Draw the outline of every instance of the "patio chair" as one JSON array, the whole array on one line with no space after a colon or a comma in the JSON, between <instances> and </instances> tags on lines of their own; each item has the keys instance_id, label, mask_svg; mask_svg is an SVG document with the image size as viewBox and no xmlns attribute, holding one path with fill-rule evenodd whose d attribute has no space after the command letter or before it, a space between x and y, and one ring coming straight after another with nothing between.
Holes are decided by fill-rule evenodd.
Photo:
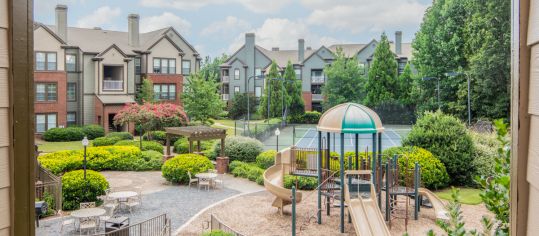
<instances>
[{"instance_id":1,"label":"patio chair","mask_svg":"<svg viewBox=\"0 0 539 236\"><path fill-rule=\"evenodd\" d=\"M205 187L208 192L211 185L211 179L207 178L199 178L198 185L198 189L200 192L200 188L203 186Z\"/></svg>"},{"instance_id":2,"label":"patio chair","mask_svg":"<svg viewBox=\"0 0 539 236\"><path fill-rule=\"evenodd\" d=\"M132 213L133 208L140 205L141 203L141 197L139 193L136 197L128 198L127 202L123 204L128 207L130 213Z\"/></svg>"},{"instance_id":3,"label":"patio chair","mask_svg":"<svg viewBox=\"0 0 539 236\"><path fill-rule=\"evenodd\" d=\"M103 223L113 217L115 209L115 207L104 207L106 211L105 215L99 216L99 224L100 226L102 221Z\"/></svg>"},{"instance_id":4,"label":"patio chair","mask_svg":"<svg viewBox=\"0 0 539 236\"><path fill-rule=\"evenodd\" d=\"M96 206L96 203L94 202L84 202L80 203L80 209L93 208L97 207Z\"/></svg>"},{"instance_id":5,"label":"patio chair","mask_svg":"<svg viewBox=\"0 0 539 236\"><path fill-rule=\"evenodd\" d=\"M62 236L65 227L67 227L71 225L73 226L73 229L76 229L75 223L75 219L68 215L64 215L66 214L61 210L59 210L58 213L61 217L60 226L60 233Z\"/></svg>"},{"instance_id":6,"label":"patio chair","mask_svg":"<svg viewBox=\"0 0 539 236\"><path fill-rule=\"evenodd\" d=\"M191 171L188 171L189 183L188 187L189 186L190 189L192 183L194 183L198 184L198 181L200 181L196 178L192 178L192 176L190 172Z\"/></svg>"},{"instance_id":7,"label":"patio chair","mask_svg":"<svg viewBox=\"0 0 539 236\"><path fill-rule=\"evenodd\" d=\"M94 235L97 231L98 223L96 218L88 218L90 219L80 220L79 225L79 235L82 235L83 230L87 230L87 236L92 228L94 231Z\"/></svg>"},{"instance_id":8,"label":"patio chair","mask_svg":"<svg viewBox=\"0 0 539 236\"><path fill-rule=\"evenodd\" d=\"M223 189L224 185L223 174L218 174L216 178L213 181L214 186L217 187L217 185L220 185Z\"/></svg>"}]
</instances>

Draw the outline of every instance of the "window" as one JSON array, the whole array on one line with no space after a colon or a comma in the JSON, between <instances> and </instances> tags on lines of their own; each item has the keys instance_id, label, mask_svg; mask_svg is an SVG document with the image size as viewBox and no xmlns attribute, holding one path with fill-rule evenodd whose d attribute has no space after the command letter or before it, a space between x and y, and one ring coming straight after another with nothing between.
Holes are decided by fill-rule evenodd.
<instances>
[{"instance_id":1,"label":"window","mask_svg":"<svg viewBox=\"0 0 539 236\"><path fill-rule=\"evenodd\" d=\"M404 72L405 67L407 63L405 62L407 61L399 61L398 64L398 73L399 75Z\"/></svg>"},{"instance_id":2,"label":"window","mask_svg":"<svg viewBox=\"0 0 539 236\"><path fill-rule=\"evenodd\" d=\"M67 121L67 126L71 126L76 125L76 112L68 112L67 115L66 119Z\"/></svg>"},{"instance_id":3,"label":"window","mask_svg":"<svg viewBox=\"0 0 539 236\"><path fill-rule=\"evenodd\" d=\"M67 92L66 90L67 97L67 101L76 101L77 97L76 96L76 91L77 87L76 83L67 83Z\"/></svg>"},{"instance_id":4,"label":"window","mask_svg":"<svg viewBox=\"0 0 539 236\"><path fill-rule=\"evenodd\" d=\"M55 113L50 113L48 114L36 114L36 132L38 133L42 133L48 130L48 129L55 128L57 125L57 114Z\"/></svg>"},{"instance_id":5,"label":"window","mask_svg":"<svg viewBox=\"0 0 539 236\"><path fill-rule=\"evenodd\" d=\"M240 92L240 87L238 86L234 86L234 92L235 94Z\"/></svg>"},{"instance_id":6,"label":"window","mask_svg":"<svg viewBox=\"0 0 539 236\"><path fill-rule=\"evenodd\" d=\"M311 85L311 93L314 94L322 94L322 85Z\"/></svg>"},{"instance_id":7,"label":"window","mask_svg":"<svg viewBox=\"0 0 539 236\"><path fill-rule=\"evenodd\" d=\"M312 70L311 73L311 82L314 83L324 83L324 77L323 70Z\"/></svg>"},{"instance_id":8,"label":"window","mask_svg":"<svg viewBox=\"0 0 539 236\"><path fill-rule=\"evenodd\" d=\"M360 73L361 74L365 74L365 64L360 62L358 65Z\"/></svg>"},{"instance_id":9,"label":"window","mask_svg":"<svg viewBox=\"0 0 539 236\"><path fill-rule=\"evenodd\" d=\"M189 60L183 60L182 63L182 74L185 75L189 75L191 70L191 61Z\"/></svg>"},{"instance_id":10,"label":"window","mask_svg":"<svg viewBox=\"0 0 539 236\"><path fill-rule=\"evenodd\" d=\"M299 68L297 68L293 71L295 71L296 79L301 79L301 69Z\"/></svg>"},{"instance_id":11,"label":"window","mask_svg":"<svg viewBox=\"0 0 539 236\"><path fill-rule=\"evenodd\" d=\"M73 72L75 72L77 68L77 65L76 54L66 54L66 71Z\"/></svg>"},{"instance_id":12,"label":"window","mask_svg":"<svg viewBox=\"0 0 539 236\"><path fill-rule=\"evenodd\" d=\"M35 70L38 71L52 71L57 70L56 53L57 52L36 52L35 57L36 62L35 63Z\"/></svg>"},{"instance_id":13,"label":"window","mask_svg":"<svg viewBox=\"0 0 539 236\"><path fill-rule=\"evenodd\" d=\"M176 85L174 84L155 84L153 85L154 89L154 98L157 100L176 100Z\"/></svg>"},{"instance_id":14,"label":"window","mask_svg":"<svg viewBox=\"0 0 539 236\"><path fill-rule=\"evenodd\" d=\"M141 73L141 58L138 57L134 59L135 73L136 75L140 75Z\"/></svg>"},{"instance_id":15,"label":"window","mask_svg":"<svg viewBox=\"0 0 539 236\"><path fill-rule=\"evenodd\" d=\"M35 100L38 102L45 102L56 101L57 99L57 84L55 83L36 83L36 91Z\"/></svg>"},{"instance_id":16,"label":"window","mask_svg":"<svg viewBox=\"0 0 539 236\"><path fill-rule=\"evenodd\" d=\"M176 72L175 67L176 69L176 60L174 59L160 58L154 58L153 61L153 73L164 74L175 74Z\"/></svg>"},{"instance_id":17,"label":"window","mask_svg":"<svg viewBox=\"0 0 539 236\"><path fill-rule=\"evenodd\" d=\"M255 68L255 76L260 77L262 74L261 68Z\"/></svg>"},{"instance_id":18,"label":"window","mask_svg":"<svg viewBox=\"0 0 539 236\"><path fill-rule=\"evenodd\" d=\"M103 68L103 79L102 90L113 91L122 91L124 88L124 81L123 66L108 65L104 65Z\"/></svg>"},{"instance_id":19,"label":"window","mask_svg":"<svg viewBox=\"0 0 539 236\"><path fill-rule=\"evenodd\" d=\"M240 70L236 68L235 70L234 68L234 78L235 80L239 80L240 78Z\"/></svg>"},{"instance_id":20,"label":"window","mask_svg":"<svg viewBox=\"0 0 539 236\"><path fill-rule=\"evenodd\" d=\"M255 95L257 98L261 97L262 93L262 87L260 86L256 86L255 89Z\"/></svg>"}]
</instances>

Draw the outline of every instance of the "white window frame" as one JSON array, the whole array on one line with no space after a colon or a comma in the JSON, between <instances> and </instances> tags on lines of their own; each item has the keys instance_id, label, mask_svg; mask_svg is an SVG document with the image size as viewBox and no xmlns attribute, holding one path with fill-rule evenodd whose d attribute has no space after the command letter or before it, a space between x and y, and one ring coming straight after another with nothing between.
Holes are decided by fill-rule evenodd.
<instances>
[{"instance_id":1,"label":"white window frame","mask_svg":"<svg viewBox=\"0 0 539 236\"><path fill-rule=\"evenodd\" d=\"M240 70L239 68L235 68L234 71L234 80L239 80L240 78Z\"/></svg>"},{"instance_id":2,"label":"white window frame","mask_svg":"<svg viewBox=\"0 0 539 236\"><path fill-rule=\"evenodd\" d=\"M260 86L256 86L255 89L255 97L259 98L260 96L261 98L262 92L262 87Z\"/></svg>"}]
</instances>

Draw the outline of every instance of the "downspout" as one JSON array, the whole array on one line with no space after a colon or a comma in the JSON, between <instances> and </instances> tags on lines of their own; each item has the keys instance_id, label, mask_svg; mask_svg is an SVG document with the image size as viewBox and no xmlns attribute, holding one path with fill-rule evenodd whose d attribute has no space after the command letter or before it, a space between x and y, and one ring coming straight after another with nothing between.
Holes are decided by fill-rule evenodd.
<instances>
[{"instance_id":1,"label":"downspout","mask_svg":"<svg viewBox=\"0 0 539 236\"><path fill-rule=\"evenodd\" d=\"M82 125L85 125L85 118L84 101L85 97L84 86L84 59L84 55L80 49L79 51L79 56L80 54L82 64L81 69L81 73L79 74L81 82L80 93L83 96L79 96L81 99L80 103L81 111L81 121Z\"/></svg>"}]
</instances>

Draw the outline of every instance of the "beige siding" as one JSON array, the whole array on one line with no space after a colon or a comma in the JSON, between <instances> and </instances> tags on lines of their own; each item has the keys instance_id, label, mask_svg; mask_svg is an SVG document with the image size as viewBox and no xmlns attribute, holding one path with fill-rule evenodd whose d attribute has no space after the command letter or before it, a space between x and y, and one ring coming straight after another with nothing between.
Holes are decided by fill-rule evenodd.
<instances>
[{"instance_id":1,"label":"beige siding","mask_svg":"<svg viewBox=\"0 0 539 236\"><path fill-rule=\"evenodd\" d=\"M99 63L99 73L95 72L98 76L96 78L96 82L102 85L104 66L107 65L119 66L123 66L123 91L116 91L112 92L108 91L103 91L102 86L99 86L101 91L99 92L102 94L127 94L127 71L126 64L124 61L124 57L116 48L112 48L105 53L101 57L105 58ZM98 66L98 63L95 63L96 67Z\"/></svg>"},{"instance_id":2,"label":"beige siding","mask_svg":"<svg viewBox=\"0 0 539 236\"><path fill-rule=\"evenodd\" d=\"M528 113L531 115L530 120L528 156L527 176L527 180L529 184L529 193L527 235L539 235L539 224L537 224L537 219L539 219L539 1L530 0L530 6L527 44L531 46L530 67L528 109Z\"/></svg>"},{"instance_id":3,"label":"beige siding","mask_svg":"<svg viewBox=\"0 0 539 236\"><path fill-rule=\"evenodd\" d=\"M8 55L8 5L7 0L0 0L0 130L4 130L0 134L0 217L0 236L6 236L10 234L11 217L10 202L10 185L11 181L10 172L10 162L9 147L10 143L9 132L9 119L8 115L9 109L8 74L8 68L9 64Z\"/></svg>"},{"instance_id":4,"label":"beige siding","mask_svg":"<svg viewBox=\"0 0 539 236\"><path fill-rule=\"evenodd\" d=\"M535 115L539 116L539 91L539 76L539 46L535 44L531 51L530 71L529 98L529 113Z\"/></svg>"},{"instance_id":5,"label":"beige siding","mask_svg":"<svg viewBox=\"0 0 539 236\"><path fill-rule=\"evenodd\" d=\"M166 58L175 59L176 61L175 65L176 67L176 74L180 74L181 72L181 62L182 58L183 57L179 56L179 51L173 46L171 42L166 39L162 39L158 44L151 48L151 52L148 56L148 59L149 73L153 73L153 59L156 58ZM191 64L194 65L194 63Z\"/></svg>"},{"instance_id":6,"label":"beige siding","mask_svg":"<svg viewBox=\"0 0 539 236\"><path fill-rule=\"evenodd\" d=\"M37 51L57 52L57 71L63 71L64 69L65 57L64 52L65 50L61 48L62 44L53 36L49 32L42 28L40 28L34 31L34 50Z\"/></svg>"}]
</instances>

